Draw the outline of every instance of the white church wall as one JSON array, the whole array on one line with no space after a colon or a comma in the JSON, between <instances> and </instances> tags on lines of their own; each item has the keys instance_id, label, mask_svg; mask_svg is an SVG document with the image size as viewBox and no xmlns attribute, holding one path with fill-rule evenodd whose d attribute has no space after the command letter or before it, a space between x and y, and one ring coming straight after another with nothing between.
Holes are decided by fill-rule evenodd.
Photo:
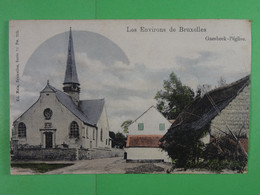
<instances>
[{"instance_id":1,"label":"white church wall","mask_svg":"<svg viewBox=\"0 0 260 195\"><path fill-rule=\"evenodd\" d=\"M96 129L95 127L84 125L84 127L82 133L82 147L85 148L89 148L91 149L96 147ZM95 133L93 133L94 131Z\"/></svg>"},{"instance_id":2,"label":"white church wall","mask_svg":"<svg viewBox=\"0 0 260 195\"><path fill-rule=\"evenodd\" d=\"M27 111L18 119L15 125L16 135L18 131L18 126L19 122L24 122L26 126L26 138L19 140L27 140L19 143L25 143L31 145L40 145L44 146L45 145L44 141L44 137L42 133L41 129L46 129L45 127L46 123L51 123L50 129L55 129L53 139L53 148L56 145L60 145L64 143L68 144L72 147L77 147L81 145L82 129L82 122L64 106L60 103L56 97L54 92L50 92L46 93L41 93L39 100ZM70 125L72 121L76 121L79 126L79 132L80 134L79 139L69 138ZM43 113L46 108L50 108L53 112L52 116L50 120L46 120Z\"/></svg>"},{"instance_id":3,"label":"white church wall","mask_svg":"<svg viewBox=\"0 0 260 195\"><path fill-rule=\"evenodd\" d=\"M98 137L97 142L99 147L110 147L109 138L109 127L108 120L106 112L106 107L104 106L99 120L97 125L98 129ZM102 141L101 139L101 128L103 132Z\"/></svg>"},{"instance_id":4,"label":"white church wall","mask_svg":"<svg viewBox=\"0 0 260 195\"><path fill-rule=\"evenodd\" d=\"M171 124L155 107L151 107L150 109L145 112L142 116L135 121L128 127L129 135L164 135L167 131ZM143 130L138 130L138 124L143 124ZM160 130L159 127L160 124L164 124L164 130Z\"/></svg>"}]
</instances>

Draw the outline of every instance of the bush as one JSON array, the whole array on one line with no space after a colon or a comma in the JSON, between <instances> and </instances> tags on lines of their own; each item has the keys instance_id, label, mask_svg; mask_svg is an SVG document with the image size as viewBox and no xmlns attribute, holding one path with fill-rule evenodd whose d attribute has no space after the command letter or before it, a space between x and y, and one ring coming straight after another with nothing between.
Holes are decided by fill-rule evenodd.
<instances>
[{"instance_id":1,"label":"bush","mask_svg":"<svg viewBox=\"0 0 260 195\"><path fill-rule=\"evenodd\" d=\"M246 165L247 164L242 161L243 162L234 161L224 160L220 160L222 161L215 159L216 160L211 160L207 161L206 166L209 170L216 171L222 171L223 169L227 169L235 171L236 170L241 173L244 171Z\"/></svg>"},{"instance_id":2,"label":"bush","mask_svg":"<svg viewBox=\"0 0 260 195\"><path fill-rule=\"evenodd\" d=\"M166 138L166 141L160 145L161 148L167 152L174 162L174 166L180 168L189 168L190 164L199 162L199 159L201 159L205 146L203 142L201 142L200 138L204 136L204 132L187 131L183 129L179 131L175 131L173 136L171 137Z\"/></svg>"},{"instance_id":3,"label":"bush","mask_svg":"<svg viewBox=\"0 0 260 195\"><path fill-rule=\"evenodd\" d=\"M202 169L206 169L208 170L220 172L225 169L236 171L240 172L238 173L243 173L245 169L246 165L246 163L242 161L236 161L224 160L212 159L210 160L200 161L196 162L192 161L188 161L185 168L186 169L188 168L193 169L197 168ZM176 168L175 167L175 164L174 164L172 169Z\"/></svg>"}]
</instances>

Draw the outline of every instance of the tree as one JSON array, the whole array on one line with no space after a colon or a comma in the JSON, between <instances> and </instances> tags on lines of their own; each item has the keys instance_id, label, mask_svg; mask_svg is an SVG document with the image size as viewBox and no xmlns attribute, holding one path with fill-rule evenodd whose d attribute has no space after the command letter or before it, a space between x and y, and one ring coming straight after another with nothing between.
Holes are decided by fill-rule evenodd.
<instances>
[{"instance_id":1,"label":"tree","mask_svg":"<svg viewBox=\"0 0 260 195\"><path fill-rule=\"evenodd\" d=\"M169 77L171 77L167 80L164 80L163 89L164 87L164 89L157 92L155 98L157 101L157 109L168 119L175 119L184 108L187 105L192 101L194 97L194 93L192 89L189 87L182 84L181 81L177 77L174 72L172 72Z\"/></svg>"},{"instance_id":2,"label":"tree","mask_svg":"<svg viewBox=\"0 0 260 195\"><path fill-rule=\"evenodd\" d=\"M163 143L162 142L160 146L163 150L167 151L168 155L172 158L175 167L189 168L189 164L194 163L192 164L199 162L199 161L201 157L205 146L201 139L205 134L205 132L199 131L190 131L186 129L182 129L178 131L175 131L173 135L167 137Z\"/></svg>"},{"instance_id":3,"label":"tree","mask_svg":"<svg viewBox=\"0 0 260 195\"><path fill-rule=\"evenodd\" d=\"M128 128L129 126L132 122L132 120L128 120L124 121L121 125L121 129L122 128L124 133L127 134L128 132Z\"/></svg>"},{"instance_id":4,"label":"tree","mask_svg":"<svg viewBox=\"0 0 260 195\"><path fill-rule=\"evenodd\" d=\"M113 138L112 141L112 147L116 147L121 148L121 149L125 147L126 143L126 138L122 133L118 132L115 134L114 140Z\"/></svg>"}]
</instances>

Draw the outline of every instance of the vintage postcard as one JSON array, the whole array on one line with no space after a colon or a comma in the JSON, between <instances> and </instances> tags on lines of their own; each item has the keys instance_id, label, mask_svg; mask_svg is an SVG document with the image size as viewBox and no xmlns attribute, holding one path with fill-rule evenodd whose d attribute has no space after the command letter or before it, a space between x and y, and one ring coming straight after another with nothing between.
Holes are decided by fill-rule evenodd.
<instances>
[{"instance_id":1,"label":"vintage postcard","mask_svg":"<svg viewBox=\"0 0 260 195\"><path fill-rule=\"evenodd\" d=\"M251 52L251 22L247 20L63 20L18 20L9 22L10 88L10 138L11 174L72 174L127 173L166 173L171 174L206 173L211 174L247 173L249 130Z\"/></svg>"}]
</instances>

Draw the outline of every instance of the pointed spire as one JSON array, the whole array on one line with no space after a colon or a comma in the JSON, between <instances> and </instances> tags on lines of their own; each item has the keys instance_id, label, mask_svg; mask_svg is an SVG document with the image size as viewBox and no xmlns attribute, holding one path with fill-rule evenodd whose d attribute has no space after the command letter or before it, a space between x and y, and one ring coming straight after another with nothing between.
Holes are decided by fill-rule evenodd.
<instances>
[{"instance_id":1,"label":"pointed spire","mask_svg":"<svg viewBox=\"0 0 260 195\"><path fill-rule=\"evenodd\" d=\"M79 101L80 85L78 79L76 67L74 52L72 35L72 31L70 27L69 38L69 40L67 58L67 63L64 81L63 86L63 91L69 95L72 99L75 104L78 105Z\"/></svg>"},{"instance_id":2,"label":"pointed spire","mask_svg":"<svg viewBox=\"0 0 260 195\"><path fill-rule=\"evenodd\" d=\"M79 84L77 73L75 60L73 44L72 31L70 26L69 42L68 47L67 59L67 63L65 75L64 82L63 84Z\"/></svg>"}]
</instances>

